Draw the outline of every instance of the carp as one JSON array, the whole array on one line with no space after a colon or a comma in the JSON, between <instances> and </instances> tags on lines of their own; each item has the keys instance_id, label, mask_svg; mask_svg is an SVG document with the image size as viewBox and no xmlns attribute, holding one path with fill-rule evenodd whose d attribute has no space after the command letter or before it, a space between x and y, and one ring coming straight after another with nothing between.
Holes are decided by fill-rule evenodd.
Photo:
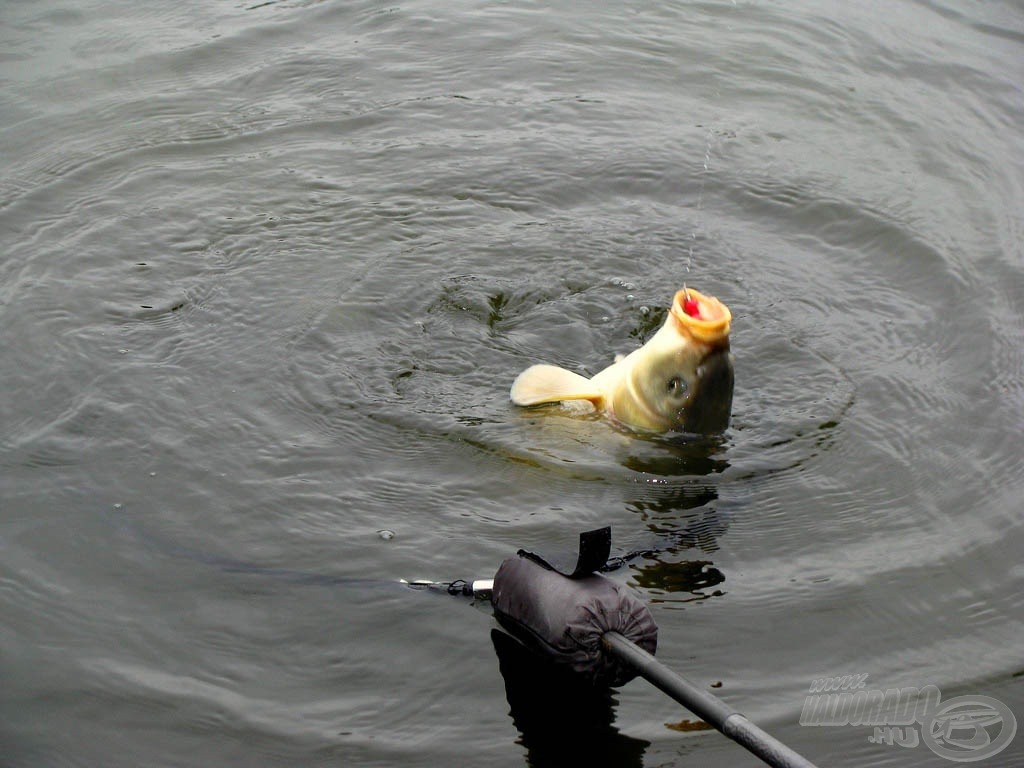
<instances>
[{"instance_id":1,"label":"carp","mask_svg":"<svg viewBox=\"0 0 1024 768\"><path fill-rule=\"evenodd\" d=\"M730 421L734 381L732 358L729 348L731 312L719 299L685 287L676 293L664 324L645 344L589 378L554 365L540 364L529 367L515 379L510 392L511 401L518 406L530 406L553 402L589 401L595 409L624 425L642 432L660 432L678 431L704 435L722 433Z\"/></svg>"}]
</instances>

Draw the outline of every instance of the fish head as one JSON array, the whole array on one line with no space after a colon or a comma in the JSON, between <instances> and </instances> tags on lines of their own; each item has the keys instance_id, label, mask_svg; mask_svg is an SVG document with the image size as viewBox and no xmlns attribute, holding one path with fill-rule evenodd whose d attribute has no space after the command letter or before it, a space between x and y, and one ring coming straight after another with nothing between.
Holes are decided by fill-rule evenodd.
<instances>
[{"instance_id":1,"label":"fish head","mask_svg":"<svg viewBox=\"0 0 1024 768\"><path fill-rule=\"evenodd\" d=\"M677 293L665 324L642 348L634 352L626 373L612 396L615 418L629 425L656 432L677 431L705 435L721 433L727 428L730 420L734 381L733 363L728 338L731 316L727 307L716 299L685 289Z\"/></svg>"}]
</instances>

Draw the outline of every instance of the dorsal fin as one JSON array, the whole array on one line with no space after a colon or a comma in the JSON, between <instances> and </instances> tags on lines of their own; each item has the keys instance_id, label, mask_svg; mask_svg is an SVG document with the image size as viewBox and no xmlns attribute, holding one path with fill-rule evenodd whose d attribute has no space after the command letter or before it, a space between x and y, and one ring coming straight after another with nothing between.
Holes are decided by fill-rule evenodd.
<instances>
[{"instance_id":1,"label":"dorsal fin","mask_svg":"<svg viewBox=\"0 0 1024 768\"><path fill-rule=\"evenodd\" d=\"M525 369L513 383L510 393L511 401L517 405L524 406L571 400L588 400L597 405L603 398L603 393L595 387L591 380L565 369L550 364L538 364Z\"/></svg>"}]
</instances>

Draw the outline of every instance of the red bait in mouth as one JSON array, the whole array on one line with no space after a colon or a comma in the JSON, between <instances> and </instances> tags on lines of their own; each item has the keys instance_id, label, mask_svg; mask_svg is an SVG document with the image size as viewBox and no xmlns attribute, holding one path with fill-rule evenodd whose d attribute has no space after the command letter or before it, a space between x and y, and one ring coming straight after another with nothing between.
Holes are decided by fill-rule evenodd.
<instances>
[{"instance_id":1,"label":"red bait in mouth","mask_svg":"<svg viewBox=\"0 0 1024 768\"><path fill-rule=\"evenodd\" d=\"M697 300L692 297L687 292L683 305L683 310L688 316L699 319L700 317L700 309Z\"/></svg>"}]
</instances>

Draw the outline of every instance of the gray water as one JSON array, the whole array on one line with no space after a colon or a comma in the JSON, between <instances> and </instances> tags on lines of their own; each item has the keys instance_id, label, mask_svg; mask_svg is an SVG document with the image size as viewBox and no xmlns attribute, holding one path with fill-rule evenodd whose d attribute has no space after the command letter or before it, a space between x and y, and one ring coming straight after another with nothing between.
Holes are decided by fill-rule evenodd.
<instances>
[{"instance_id":1,"label":"gray water","mask_svg":"<svg viewBox=\"0 0 1024 768\"><path fill-rule=\"evenodd\" d=\"M519 548L570 548L579 531L611 524L616 554L648 551L614 574L648 601L660 629L658 657L823 766L952 765L928 749L870 743L872 727L799 725L810 682L825 675L869 674L868 688L938 685L944 698L983 694L1007 704L1024 726L1024 450L1024 10L1018 2L686 2L619 5L329 2L113 3L44 0L0 6L0 764L7 766L542 766L575 764L637 766L759 765L718 733L667 728L691 716L641 680L594 705L498 660L487 605L396 585L398 578L485 578ZM632 436L600 419L511 407L507 387L524 366L545 360L591 374L646 339L683 282L720 298L732 308L736 381L733 426L712 446ZM1024 733L985 765L1024 762Z\"/></svg>"}]
</instances>

